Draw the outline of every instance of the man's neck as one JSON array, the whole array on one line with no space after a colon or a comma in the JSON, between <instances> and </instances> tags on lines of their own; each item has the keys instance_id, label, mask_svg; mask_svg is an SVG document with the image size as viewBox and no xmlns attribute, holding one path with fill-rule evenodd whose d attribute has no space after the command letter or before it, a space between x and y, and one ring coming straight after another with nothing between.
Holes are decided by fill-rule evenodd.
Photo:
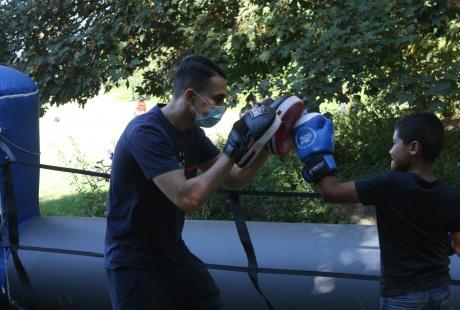
<instances>
[{"instance_id":1,"label":"man's neck","mask_svg":"<svg viewBox=\"0 0 460 310\"><path fill-rule=\"evenodd\" d=\"M168 121L176 128L180 131L183 131L192 126L193 126L193 122L191 120L189 113L186 109L187 105L183 102L176 100L173 98L168 104L160 109Z\"/></svg>"}]
</instances>

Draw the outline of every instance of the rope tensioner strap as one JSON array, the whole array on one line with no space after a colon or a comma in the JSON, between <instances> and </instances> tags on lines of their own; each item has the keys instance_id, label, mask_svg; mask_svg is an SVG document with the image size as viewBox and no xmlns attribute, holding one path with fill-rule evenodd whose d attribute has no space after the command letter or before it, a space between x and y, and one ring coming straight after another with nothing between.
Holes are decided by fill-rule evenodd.
<instances>
[{"instance_id":1,"label":"rope tensioner strap","mask_svg":"<svg viewBox=\"0 0 460 310\"><path fill-rule=\"evenodd\" d=\"M268 299L261 290L258 279L258 265L256 256L255 252L250 236L246 223L245 216L239 202L239 198L238 194L234 192L230 192L229 195L231 208L234 218L238 234L242 245L246 254L248 262L248 274L251 281L253 285L260 295L264 300L266 304L269 309L274 309L272 305Z\"/></svg>"},{"instance_id":2,"label":"rope tensioner strap","mask_svg":"<svg viewBox=\"0 0 460 310\"><path fill-rule=\"evenodd\" d=\"M7 228L2 227L2 241L5 247L9 248L20 283L25 292L25 303L26 309L34 309L33 300L34 300L34 296L31 283L26 271L18 255L19 243L19 225L12 178L10 168L10 163L8 157L1 167L3 176L3 191L2 204L4 204L7 219L6 224Z\"/></svg>"}]
</instances>

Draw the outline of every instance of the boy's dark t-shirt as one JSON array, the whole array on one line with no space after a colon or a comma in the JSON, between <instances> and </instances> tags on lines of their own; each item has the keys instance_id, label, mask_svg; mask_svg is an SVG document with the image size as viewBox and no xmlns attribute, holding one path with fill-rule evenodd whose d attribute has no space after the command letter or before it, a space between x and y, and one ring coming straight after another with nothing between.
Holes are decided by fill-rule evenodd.
<instances>
[{"instance_id":1,"label":"boy's dark t-shirt","mask_svg":"<svg viewBox=\"0 0 460 310\"><path fill-rule=\"evenodd\" d=\"M414 173L396 172L390 172L385 174L356 182L356 189L363 204L376 206L377 224L380 245L382 296L399 296L414 292L427 290L450 282L448 250L448 232L460 232L460 192L442 181L427 182Z\"/></svg>"},{"instance_id":2,"label":"boy's dark t-shirt","mask_svg":"<svg viewBox=\"0 0 460 310\"><path fill-rule=\"evenodd\" d=\"M194 126L184 131L177 130L165 117L157 105L148 112L133 119L126 127L117 144L112 162L106 237L105 246L105 266L110 269L123 268L154 269L164 267L176 262L188 251L181 237L184 221L184 212L173 204L152 181L154 177L173 170L184 169L184 173L187 179L197 175L197 165L216 157L220 152L205 135L204 131L199 126Z\"/></svg>"}]
</instances>

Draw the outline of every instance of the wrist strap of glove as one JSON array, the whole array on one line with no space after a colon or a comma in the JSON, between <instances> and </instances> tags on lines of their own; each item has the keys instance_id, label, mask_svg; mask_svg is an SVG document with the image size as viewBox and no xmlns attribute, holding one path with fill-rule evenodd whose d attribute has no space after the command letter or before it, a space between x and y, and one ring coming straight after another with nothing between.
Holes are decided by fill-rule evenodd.
<instances>
[{"instance_id":1,"label":"wrist strap of glove","mask_svg":"<svg viewBox=\"0 0 460 310\"><path fill-rule=\"evenodd\" d=\"M337 171L337 169L333 155L329 154L321 154L313 157L307 160L301 172L303 177L306 182L315 182L325 176L333 174Z\"/></svg>"}]
</instances>

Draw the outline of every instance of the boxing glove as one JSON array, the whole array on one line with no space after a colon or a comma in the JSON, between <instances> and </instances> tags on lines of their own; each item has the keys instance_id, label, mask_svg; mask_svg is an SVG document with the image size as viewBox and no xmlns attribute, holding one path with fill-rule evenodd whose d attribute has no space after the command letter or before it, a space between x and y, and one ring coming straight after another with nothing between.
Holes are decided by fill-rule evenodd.
<instances>
[{"instance_id":1,"label":"boxing glove","mask_svg":"<svg viewBox=\"0 0 460 310\"><path fill-rule=\"evenodd\" d=\"M305 181L310 182L315 182L327 175L334 174L337 170L336 165L332 155L334 144L334 133L332 121L319 113L307 113L305 112L295 124L293 130L293 139L296 151L300 160L305 163L302 169L302 175Z\"/></svg>"},{"instance_id":2,"label":"boxing glove","mask_svg":"<svg viewBox=\"0 0 460 310\"><path fill-rule=\"evenodd\" d=\"M235 122L229 135L225 146L223 152L234 160L237 165L243 168L249 166L263 149L267 143L273 136L281 125L281 119L276 113L274 109L269 106L261 105L263 106L257 106L244 115L241 119Z\"/></svg>"}]
</instances>

